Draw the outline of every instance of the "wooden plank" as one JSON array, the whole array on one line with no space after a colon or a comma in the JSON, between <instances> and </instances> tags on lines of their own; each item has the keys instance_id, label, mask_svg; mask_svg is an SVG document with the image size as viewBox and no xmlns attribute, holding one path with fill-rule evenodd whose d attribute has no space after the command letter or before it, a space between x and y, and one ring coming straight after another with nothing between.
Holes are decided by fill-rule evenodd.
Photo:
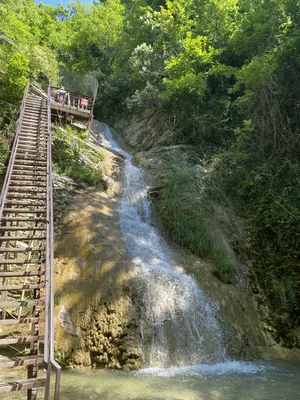
<instances>
[{"instance_id":1,"label":"wooden plank","mask_svg":"<svg viewBox=\"0 0 300 400\"><path fill-rule=\"evenodd\" d=\"M13 325L25 324L38 323L45 322L45 318L21 318L19 319L12 319L0 320L0 326ZM0 361L0 367L1 365L1 359Z\"/></svg>"},{"instance_id":2,"label":"wooden plank","mask_svg":"<svg viewBox=\"0 0 300 400\"><path fill-rule=\"evenodd\" d=\"M0 242L13 241L25 241L40 240L44 240L46 239L46 235L42 236L35 236L31 237L21 236L0 236ZM1 246L0 248L1 250Z\"/></svg>"},{"instance_id":3,"label":"wooden plank","mask_svg":"<svg viewBox=\"0 0 300 400\"><path fill-rule=\"evenodd\" d=\"M46 230L46 227L32 227L10 226L0 226L0 231L42 231Z\"/></svg>"},{"instance_id":4,"label":"wooden plank","mask_svg":"<svg viewBox=\"0 0 300 400\"><path fill-rule=\"evenodd\" d=\"M45 386L46 378L34 378L36 379L31 379L20 381L5 383L0 384L0 393L6 393L18 391L31 389L36 388L40 388Z\"/></svg>"},{"instance_id":5,"label":"wooden plank","mask_svg":"<svg viewBox=\"0 0 300 400\"><path fill-rule=\"evenodd\" d=\"M51 109L57 111L61 111L67 113L76 115L81 117L85 119L89 119L90 115L90 111L88 110L84 111L80 111L75 108L74 109L71 105L70 107L66 106L61 106L57 104L53 104L52 102L51 107Z\"/></svg>"},{"instance_id":6,"label":"wooden plank","mask_svg":"<svg viewBox=\"0 0 300 400\"><path fill-rule=\"evenodd\" d=\"M37 276L41 276L45 274L45 272L43 271L1 271L0 269L0 277L24 277Z\"/></svg>"},{"instance_id":7,"label":"wooden plank","mask_svg":"<svg viewBox=\"0 0 300 400\"><path fill-rule=\"evenodd\" d=\"M14 166L20 167L21 165L23 168L29 166L32 168L35 166L41 167L46 166L47 166L47 162L46 162L42 160L33 160L19 159L19 158L15 160Z\"/></svg>"},{"instance_id":8,"label":"wooden plank","mask_svg":"<svg viewBox=\"0 0 300 400\"><path fill-rule=\"evenodd\" d=\"M46 200L31 200L30 202L30 199L26 200L19 200L21 201L15 200L11 200L7 199L5 202L5 205L20 206L31 207L35 207L36 211L38 211L37 207L43 207L46 202Z\"/></svg>"},{"instance_id":9,"label":"wooden plank","mask_svg":"<svg viewBox=\"0 0 300 400\"><path fill-rule=\"evenodd\" d=\"M6 285L0 286L0 291L17 291L28 290L26 291L38 289L45 288L45 284L44 283L42 284L32 284L14 285ZM0 319L0 323L1 325L1 321Z\"/></svg>"},{"instance_id":10,"label":"wooden plank","mask_svg":"<svg viewBox=\"0 0 300 400\"><path fill-rule=\"evenodd\" d=\"M11 181L13 181L21 180L21 178L24 182L29 181L33 181L38 180L38 182L44 182L48 181L44 178L44 179L37 179L40 177L44 177L47 175L45 174L38 175L20 174L13 174L11 178Z\"/></svg>"},{"instance_id":11,"label":"wooden plank","mask_svg":"<svg viewBox=\"0 0 300 400\"><path fill-rule=\"evenodd\" d=\"M8 222L15 222L19 221L28 222L38 222L45 223L48 221L44 218L38 218L20 217L2 217L1 221Z\"/></svg>"},{"instance_id":12,"label":"wooden plank","mask_svg":"<svg viewBox=\"0 0 300 400\"><path fill-rule=\"evenodd\" d=\"M11 301L0 301L0 308L5 307L28 307L41 306L45 304L45 301L41 299L37 299L39 300L29 300Z\"/></svg>"},{"instance_id":13,"label":"wooden plank","mask_svg":"<svg viewBox=\"0 0 300 400\"><path fill-rule=\"evenodd\" d=\"M27 165L14 165L13 172L13 173L18 172L23 172L21 173L28 172L37 172L42 173L42 171L45 175L46 167L47 166L37 166L35 167Z\"/></svg>"},{"instance_id":14,"label":"wooden plank","mask_svg":"<svg viewBox=\"0 0 300 400\"><path fill-rule=\"evenodd\" d=\"M35 252L43 251L45 250L44 248L36 247L27 247L26 249L22 248L14 248L4 247L0 247L0 254L3 253L22 253Z\"/></svg>"},{"instance_id":15,"label":"wooden plank","mask_svg":"<svg viewBox=\"0 0 300 400\"><path fill-rule=\"evenodd\" d=\"M35 365L44 363L43 362L43 355L38 355L40 356L28 356L12 358L10 359L0 360L0 370L7 369L5 368L10 368L20 366Z\"/></svg>"},{"instance_id":16,"label":"wooden plank","mask_svg":"<svg viewBox=\"0 0 300 400\"><path fill-rule=\"evenodd\" d=\"M26 336L24 337L12 337L1 339L0 340L0 347L1 345L16 344L22 344L31 343L35 341L42 341L44 340L44 336Z\"/></svg>"},{"instance_id":17,"label":"wooden plank","mask_svg":"<svg viewBox=\"0 0 300 400\"><path fill-rule=\"evenodd\" d=\"M4 208L3 211L5 213L13 214L14 213L31 214L46 214L46 212L45 208L38 210L31 211L26 208Z\"/></svg>"},{"instance_id":18,"label":"wooden plank","mask_svg":"<svg viewBox=\"0 0 300 400\"><path fill-rule=\"evenodd\" d=\"M44 201L45 199L46 193L44 192L43 194L41 191L41 195L45 195L40 197L31 195L32 192L28 190L28 192L25 187L23 193L9 193L8 192L7 197L9 200L14 199L18 200L23 199L21 200L38 201Z\"/></svg>"},{"instance_id":19,"label":"wooden plank","mask_svg":"<svg viewBox=\"0 0 300 400\"><path fill-rule=\"evenodd\" d=\"M36 192L32 192L32 190L27 188L28 187L22 187L22 191L21 191L9 193L6 195L9 196L9 199L16 198L14 199L33 200L38 200L42 201L45 200L46 195L46 191Z\"/></svg>"},{"instance_id":20,"label":"wooden plank","mask_svg":"<svg viewBox=\"0 0 300 400\"><path fill-rule=\"evenodd\" d=\"M43 264L45 261L45 259L43 259L39 262L35 262L26 260L22 260L8 259L0 259L0 265L28 265L35 266Z\"/></svg>"},{"instance_id":21,"label":"wooden plank","mask_svg":"<svg viewBox=\"0 0 300 400\"><path fill-rule=\"evenodd\" d=\"M23 153L19 153L17 152L15 161L18 162L19 162L21 158L21 160L27 162L27 161L31 161L38 162L36 161L42 162L46 162L46 157L42 157L37 155L35 156L24 156L24 154Z\"/></svg>"},{"instance_id":22,"label":"wooden plank","mask_svg":"<svg viewBox=\"0 0 300 400\"><path fill-rule=\"evenodd\" d=\"M44 193L47 191L44 189L47 185L45 183L41 183L37 181L34 185L32 183L21 181L17 186L13 183L12 182L14 181L9 181L12 183L9 187L9 190L15 189L13 190L22 192L25 189L33 188L37 190L30 189L32 193L38 192L40 193Z\"/></svg>"},{"instance_id":23,"label":"wooden plank","mask_svg":"<svg viewBox=\"0 0 300 400\"><path fill-rule=\"evenodd\" d=\"M12 191L14 193L21 192L23 193L27 191L31 193L43 194L44 196L46 193L46 188L44 187L37 187L37 185L31 185L27 183L27 185L25 186L20 186L10 185L8 194L9 193L10 195Z\"/></svg>"},{"instance_id":24,"label":"wooden plank","mask_svg":"<svg viewBox=\"0 0 300 400\"><path fill-rule=\"evenodd\" d=\"M40 173L36 173L29 171L24 170L17 172L18 171L13 171L15 172L11 175L13 179L14 178L19 178L23 177L23 179L25 178L45 178L47 175L47 173L43 173L39 172ZM44 182L45 179L43 179Z\"/></svg>"}]
</instances>

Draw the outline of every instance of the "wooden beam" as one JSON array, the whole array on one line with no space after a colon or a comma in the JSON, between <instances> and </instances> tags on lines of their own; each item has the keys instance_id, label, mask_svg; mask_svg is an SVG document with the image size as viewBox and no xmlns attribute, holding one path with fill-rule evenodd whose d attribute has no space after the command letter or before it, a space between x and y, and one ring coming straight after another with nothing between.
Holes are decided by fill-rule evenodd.
<instances>
[{"instance_id":1,"label":"wooden beam","mask_svg":"<svg viewBox=\"0 0 300 400\"><path fill-rule=\"evenodd\" d=\"M11 382L3 384L0 384L0 393L5 393L18 391L31 389L36 388L40 388L45 386L45 378L38 378L34 379L30 379L21 381Z\"/></svg>"}]
</instances>

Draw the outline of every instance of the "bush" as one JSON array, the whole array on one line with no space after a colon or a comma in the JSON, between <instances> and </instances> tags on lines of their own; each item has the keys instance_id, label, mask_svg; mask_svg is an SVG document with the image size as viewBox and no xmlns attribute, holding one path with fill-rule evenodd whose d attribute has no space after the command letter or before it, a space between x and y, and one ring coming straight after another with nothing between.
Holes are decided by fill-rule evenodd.
<instances>
[{"instance_id":1,"label":"bush","mask_svg":"<svg viewBox=\"0 0 300 400\"><path fill-rule=\"evenodd\" d=\"M300 165L286 158L278 157L260 162L253 154L251 159L238 153L229 153L225 156L219 156L214 173L214 181L222 182L223 187L228 197L234 201L239 207L240 213L245 217L247 234L247 246L244 250L247 258L251 261L252 266L251 273L256 278L252 280L253 287L259 286L267 300L271 313L276 321L282 321L279 317L283 312L290 325L286 331L282 328L281 323L276 327L280 330L281 339L285 340L285 336L290 329L298 324L300 320L300 203Z\"/></svg>"},{"instance_id":2,"label":"bush","mask_svg":"<svg viewBox=\"0 0 300 400\"><path fill-rule=\"evenodd\" d=\"M83 161L83 157L87 152L92 162L98 162L102 161L104 157L101 153L90 155L86 147L84 140L86 133L80 133L71 129L69 126L65 130L59 129L53 129L53 161L55 165L54 168L59 173L65 173L77 182L84 182L90 185L99 185L101 182L101 172L92 164L87 164Z\"/></svg>"},{"instance_id":3,"label":"bush","mask_svg":"<svg viewBox=\"0 0 300 400\"><path fill-rule=\"evenodd\" d=\"M162 194L158 210L165 229L171 239L188 249L196 255L200 257L212 260L217 268L216 275L222 281L228 283L232 282L235 274L235 268L228 260L226 251L212 234L210 227L211 223L211 216L209 211L204 206L205 202L201 198L201 189L199 185L199 180L194 172L186 170L181 170L175 169L170 172L167 184Z\"/></svg>"}]
</instances>

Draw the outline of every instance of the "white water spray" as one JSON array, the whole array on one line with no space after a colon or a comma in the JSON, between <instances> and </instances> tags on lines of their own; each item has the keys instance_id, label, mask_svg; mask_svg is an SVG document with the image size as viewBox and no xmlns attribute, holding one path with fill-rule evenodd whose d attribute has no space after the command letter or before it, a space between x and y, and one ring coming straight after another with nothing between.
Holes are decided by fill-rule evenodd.
<instances>
[{"instance_id":1,"label":"white water spray","mask_svg":"<svg viewBox=\"0 0 300 400\"><path fill-rule=\"evenodd\" d=\"M110 144L111 148L125 156L125 185L119 210L121 230L124 235L128 249L133 257L134 266L140 269L139 276L141 290L142 305L141 328L142 346L145 365L153 367L162 367L192 365L202 363L226 362L226 356L223 344L222 333L216 317L217 305L207 299L192 277L176 270L165 250L167 246L158 232L149 222L149 203L147 197L147 188L143 170L133 165L130 160L130 155L123 151L113 139L108 127L105 125L106 130L105 135Z\"/></svg>"}]
</instances>

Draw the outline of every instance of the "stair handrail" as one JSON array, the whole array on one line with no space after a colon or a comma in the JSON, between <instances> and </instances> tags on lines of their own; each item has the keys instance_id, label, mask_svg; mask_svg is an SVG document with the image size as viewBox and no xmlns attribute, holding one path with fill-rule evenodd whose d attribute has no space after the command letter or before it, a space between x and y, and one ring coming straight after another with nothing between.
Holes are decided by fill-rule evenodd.
<instances>
[{"instance_id":1,"label":"stair handrail","mask_svg":"<svg viewBox=\"0 0 300 400\"><path fill-rule=\"evenodd\" d=\"M47 152L47 213L46 254L46 265L45 263L46 274L45 278L46 284L45 318L45 331L44 354L44 369L47 370L47 375L44 399L48 400L50 395L51 367L52 365L56 372L54 394L54 400L59 400L61 370L61 366L54 360L54 241L53 214L52 163L52 148L51 125L51 87L49 82L48 91L48 102L47 106L48 112L48 129Z\"/></svg>"},{"instance_id":2,"label":"stair handrail","mask_svg":"<svg viewBox=\"0 0 300 400\"><path fill-rule=\"evenodd\" d=\"M26 100L30 84L29 82L28 82L25 89L22 102L17 128L13 144L10 158L5 177L2 188L0 199L0 222L2 219L3 211L6 198L11 178L13 168L15 160L17 147L18 146L19 136L20 132L25 108Z\"/></svg>"}]
</instances>

